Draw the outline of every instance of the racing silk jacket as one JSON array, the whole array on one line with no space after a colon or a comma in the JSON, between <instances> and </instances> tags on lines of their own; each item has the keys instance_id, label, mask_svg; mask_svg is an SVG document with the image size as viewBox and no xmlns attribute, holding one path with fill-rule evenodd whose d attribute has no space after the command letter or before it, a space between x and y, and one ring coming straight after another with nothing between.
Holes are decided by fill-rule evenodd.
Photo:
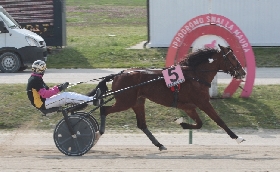
<instances>
[{"instance_id":1,"label":"racing silk jacket","mask_svg":"<svg viewBox=\"0 0 280 172\"><path fill-rule=\"evenodd\" d=\"M30 101L33 106L39 109L46 109L45 106L45 102L46 98L50 98L51 96L55 95L60 91L57 85L51 88L48 87L43 80L42 75L35 74L31 74L30 78L28 79L27 90L27 94Z\"/></svg>"}]
</instances>

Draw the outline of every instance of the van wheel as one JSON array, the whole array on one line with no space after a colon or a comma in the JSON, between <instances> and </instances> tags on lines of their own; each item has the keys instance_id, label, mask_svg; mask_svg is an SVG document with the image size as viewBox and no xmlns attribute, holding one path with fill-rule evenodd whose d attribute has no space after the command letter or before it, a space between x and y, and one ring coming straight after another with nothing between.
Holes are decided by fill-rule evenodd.
<instances>
[{"instance_id":1,"label":"van wheel","mask_svg":"<svg viewBox=\"0 0 280 172\"><path fill-rule=\"evenodd\" d=\"M21 66L21 62L17 54L16 54L12 52L6 52L0 55L0 70L5 73L13 73L18 71Z\"/></svg>"}]
</instances>

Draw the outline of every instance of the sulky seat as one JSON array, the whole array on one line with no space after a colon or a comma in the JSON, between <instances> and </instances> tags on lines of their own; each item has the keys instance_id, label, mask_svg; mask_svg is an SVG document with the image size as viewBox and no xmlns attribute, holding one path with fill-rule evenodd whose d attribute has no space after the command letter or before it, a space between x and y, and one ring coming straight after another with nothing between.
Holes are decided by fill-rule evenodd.
<instances>
[{"instance_id":1,"label":"sulky seat","mask_svg":"<svg viewBox=\"0 0 280 172\"><path fill-rule=\"evenodd\" d=\"M58 107L52 107L54 108L46 109L37 109L40 111L45 115L47 115L47 114L59 111L61 109Z\"/></svg>"}]
</instances>

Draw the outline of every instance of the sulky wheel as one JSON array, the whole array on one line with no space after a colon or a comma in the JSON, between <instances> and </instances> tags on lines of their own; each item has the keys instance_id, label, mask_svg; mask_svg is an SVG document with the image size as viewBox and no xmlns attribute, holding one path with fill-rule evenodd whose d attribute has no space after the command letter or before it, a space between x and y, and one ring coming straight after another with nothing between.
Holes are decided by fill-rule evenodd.
<instances>
[{"instance_id":1,"label":"sulky wheel","mask_svg":"<svg viewBox=\"0 0 280 172\"><path fill-rule=\"evenodd\" d=\"M94 143L95 139L95 131L93 126L89 120L84 117L80 115L70 115L72 116L68 116L69 121L73 129L75 134L72 136L70 132L67 124L64 118L58 123L54 131L54 135L53 136L56 146L59 150L60 151L66 155L71 156L79 156L83 155L89 151L92 147Z\"/></svg>"},{"instance_id":2,"label":"sulky wheel","mask_svg":"<svg viewBox=\"0 0 280 172\"><path fill-rule=\"evenodd\" d=\"M80 115L86 117L92 124L96 132L99 131L99 125L97 121L94 116L87 114L89 113L83 112L75 112L74 115Z\"/></svg>"},{"instance_id":3,"label":"sulky wheel","mask_svg":"<svg viewBox=\"0 0 280 172\"><path fill-rule=\"evenodd\" d=\"M85 117L90 121L94 128L96 132L100 132L99 131L99 125L96 119L91 115L85 112L75 112L74 114L83 116ZM100 135L98 135L98 133L95 134L97 134L95 140L93 146L98 142Z\"/></svg>"}]
</instances>

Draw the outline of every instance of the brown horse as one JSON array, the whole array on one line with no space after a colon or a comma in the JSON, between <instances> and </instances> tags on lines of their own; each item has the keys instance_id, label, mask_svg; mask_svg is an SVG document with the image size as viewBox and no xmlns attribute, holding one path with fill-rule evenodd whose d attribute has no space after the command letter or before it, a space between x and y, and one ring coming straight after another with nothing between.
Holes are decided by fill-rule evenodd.
<instances>
[{"instance_id":1,"label":"brown horse","mask_svg":"<svg viewBox=\"0 0 280 172\"><path fill-rule=\"evenodd\" d=\"M196 111L196 107L203 111L222 128L223 128L232 139L235 139L239 143L245 140L232 132L218 115L210 103L209 89L211 82L219 70L229 74L237 79L241 79L247 74L235 56L232 50L228 47L223 47L219 45L220 51L213 49L204 49L190 54L184 59L178 63L181 67L185 80L186 81L180 84L180 89L175 89L177 94L175 94L167 87L162 74L162 69L143 69L137 68L125 70L121 74L109 76L111 77L106 80L113 79L112 86L112 91L120 90L131 87L131 86L140 85L131 89L127 89L122 93L113 95L116 101L112 106L103 106L100 108L101 124L99 133L102 135L105 130L105 120L107 115L112 113L124 111L130 108L132 108L136 115L137 123L137 127L145 133L155 146L159 147L159 151L167 149L161 144L157 140L147 128L145 117L145 98L164 106L171 107L175 107L182 110L195 121L196 124L189 124L181 121L180 124L183 129L200 129L202 126L202 122ZM101 82L98 87L102 87L106 86L106 82ZM153 80L153 82L141 85L141 83Z\"/></svg>"}]
</instances>

